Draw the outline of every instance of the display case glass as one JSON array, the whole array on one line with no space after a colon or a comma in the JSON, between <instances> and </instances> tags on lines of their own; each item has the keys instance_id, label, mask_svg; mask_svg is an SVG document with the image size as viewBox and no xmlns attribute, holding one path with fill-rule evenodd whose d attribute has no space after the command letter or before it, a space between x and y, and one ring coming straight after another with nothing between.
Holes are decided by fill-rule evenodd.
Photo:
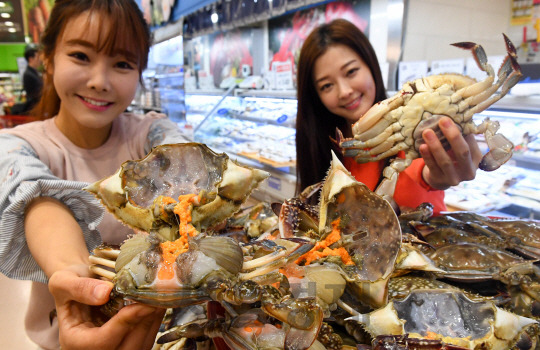
<instances>
[{"instance_id":1,"label":"display case glass","mask_svg":"<svg viewBox=\"0 0 540 350\"><path fill-rule=\"evenodd\" d=\"M509 95L482 113L477 114L473 117L477 126L485 117L500 122L500 128L498 132L503 134L514 143L515 147L513 156L509 161L498 169L492 172L477 171L475 180L466 181L446 191L445 201L451 210L468 210L495 216L516 216L528 218L540 219L540 128L540 101L538 96L521 97ZM488 148L483 135L478 135L476 139L482 151L487 152Z\"/></svg>"},{"instance_id":2,"label":"display case glass","mask_svg":"<svg viewBox=\"0 0 540 350\"><path fill-rule=\"evenodd\" d=\"M231 90L229 96L223 91L208 93L198 92L194 93L186 92L186 107L187 111L186 120L194 126L194 141L206 144L217 152L225 152L234 159L242 163L269 171L272 175L266 184L262 186L261 191L269 196L268 200L282 200L294 196L296 164L295 135L297 101L292 95L254 96L239 90Z\"/></svg>"}]
</instances>

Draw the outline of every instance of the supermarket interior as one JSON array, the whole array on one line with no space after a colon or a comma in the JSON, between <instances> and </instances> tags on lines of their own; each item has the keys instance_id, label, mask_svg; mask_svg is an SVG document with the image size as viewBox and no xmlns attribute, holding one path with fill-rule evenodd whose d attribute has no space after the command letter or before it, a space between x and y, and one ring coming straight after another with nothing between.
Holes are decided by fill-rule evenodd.
<instances>
[{"instance_id":1,"label":"supermarket interior","mask_svg":"<svg viewBox=\"0 0 540 350\"><path fill-rule=\"evenodd\" d=\"M153 112L163 113L177 125L187 140L204 144L217 153L224 152L239 165L266 171L269 175L251 195L248 204L283 202L297 195L297 74L301 48L309 34L320 25L342 18L352 23L366 35L374 49L388 97L407 95L402 89L408 82L440 74L455 73L483 81L489 76L472 53L450 45L459 42L480 44L485 51L485 59L496 71L507 63L508 39L515 45L515 59L521 68L522 77L504 97L472 116L475 125L479 125L487 118L500 124L500 131L512 144L512 157L495 171L477 170L474 180L460 182L444 191L444 202L449 212L467 211L492 217L540 220L540 0L243 0L135 0L150 27L153 39L148 62L127 112L138 114ZM25 84L25 75L30 63L24 54L32 44L39 49L41 35L45 31L55 0L0 0L0 129L9 129L41 119L22 108L31 100ZM29 281L12 281L0 273L0 287L3 297L0 303L3 319L0 323L0 349L37 349L24 333L24 310L29 294ZM478 133L475 138L483 154L489 151L485 133ZM10 322L7 315L18 315ZM42 76L44 67L36 68Z\"/></svg>"}]
</instances>

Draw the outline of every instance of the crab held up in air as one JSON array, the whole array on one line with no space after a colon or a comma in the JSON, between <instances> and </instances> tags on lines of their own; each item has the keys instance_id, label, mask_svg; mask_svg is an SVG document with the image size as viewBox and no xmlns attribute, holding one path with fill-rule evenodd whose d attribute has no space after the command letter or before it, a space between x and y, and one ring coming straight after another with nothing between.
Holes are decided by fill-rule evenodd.
<instances>
[{"instance_id":1,"label":"crab held up in air","mask_svg":"<svg viewBox=\"0 0 540 350\"><path fill-rule=\"evenodd\" d=\"M384 179L375 192L389 199L393 196L399 173L403 171L419 156L419 148L423 144L422 131L429 129L433 129L445 147L450 147L438 127L438 122L443 117L450 117L458 126L464 135L483 133L490 150L484 157L479 166L482 170L489 171L495 170L511 158L514 145L504 136L496 133L499 128L498 122L487 119L477 126L472 118L475 113L481 112L505 96L508 92L522 77L520 66L517 62L516 49L510 40L503 33L508 54L498 72L496 82L494 69L487 61L487 56L481 46L470 42L462 42L451 45L471 51L479 67L489 75L481 83L469 77L457 74L443 74L429 76L405 83L402 89L394 96L375 105L351 127L355 139L345 139L337 129L337 141L345 156L354 157L358 163L372 162L392 156L401 151L405 151L405 159L393 159L383 173ZM502 85L501 94L494 94Z\"/></svg>"}]
</instances>

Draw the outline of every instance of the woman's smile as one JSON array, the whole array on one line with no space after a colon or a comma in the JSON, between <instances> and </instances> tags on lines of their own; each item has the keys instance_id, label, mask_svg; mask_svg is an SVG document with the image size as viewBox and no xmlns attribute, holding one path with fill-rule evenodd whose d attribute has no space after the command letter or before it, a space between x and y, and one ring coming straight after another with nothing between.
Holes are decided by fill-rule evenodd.
<instances>
[{"instance_id":1,"label":"woman's smile","mask_svg":"<svg viewBox=\"0 0 540 350\"><path fill-rule=\"evenodd\" d=\"M109 107L113 105L113 104L114 103L103 100L96 99L92 99L87 97L79 96L78 94L78 96L84 105L93 110L98 111L104 111L108 109Z\"/></svg>"},{"instance_id":2,"label":"woman's smile","mask_svg":"<svg viewBox=\"0 0 540 350\"><path fill-rule=\"evenodd\" d=\"M353 110L357 108L360 104L361 100L363 94L361 94L361 95L350 102L342 106L344 108L348 110Z\"/></svg>"}]
</instances>

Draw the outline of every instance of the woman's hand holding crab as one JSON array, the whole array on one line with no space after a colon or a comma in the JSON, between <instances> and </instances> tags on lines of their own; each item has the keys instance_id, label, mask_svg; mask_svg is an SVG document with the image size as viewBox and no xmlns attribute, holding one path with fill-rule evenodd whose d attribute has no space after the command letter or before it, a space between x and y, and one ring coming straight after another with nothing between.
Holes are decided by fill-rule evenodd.
<instances>
[{"instance_id":1,"label":"woman's hand holding crab","mask_svg":"<svg viewBox=\"0 0 540 350\"><path fill-rule=\"evenodd\" d=\"M55 298L58 321L60 332L60 342L63 349L151 349L157 332L166 309L157 309L148 305L135 304L124 307L115 316L108 320L94 306L102 305L108 301L110 292L113 287L112 283L90 278L90 273L86 264L70 266L53 274L49 282L49 289Z\"/></svg>"},{"instance_id":2,"label":"woman's hand holding crab","mask_svg":"<svg viewBox=\"0 0 540 350\"><path fill-rule=\"evenodd\" d=\"M452 150L446 151L446 150L434 131L430 129L424 131L422 136L426 144L420 146L419 151L426 165L421 173L425 182L432 187L439 190L445 190L452 186L456 186L463 181L468 181L474 179L481 160L483 155L473 135L463 136L456 124L450 118L446 117L440 120L438 125Z\"/></svg>"}]
</instances>

